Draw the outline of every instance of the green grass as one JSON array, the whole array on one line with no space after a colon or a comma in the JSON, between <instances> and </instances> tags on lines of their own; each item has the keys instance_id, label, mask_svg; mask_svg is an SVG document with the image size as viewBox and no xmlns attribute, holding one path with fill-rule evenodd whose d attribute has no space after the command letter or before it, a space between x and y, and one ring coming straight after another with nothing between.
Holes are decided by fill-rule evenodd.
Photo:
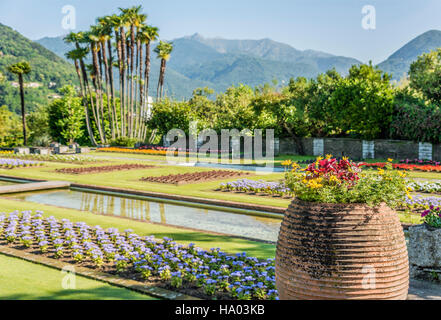
<instances>
[{"instance_id":1,"label":"green grass","mask_svg":"<svg viewBox=\"0 0 441 320\"><path fill-rule=\"evenodd\" d=\"M46 180L61 180L84 184L122 188L156 192L179 195L221 200L282 207L287 207L291 201L285 199L266 197L258 197L250 195L220 192L215 190L219 188L220 183L224 182L237 180L237 178L233 179L222 180L178 186L166 184L146 182L140 181L140 178L148 176L158 176L191 172L207 171L214 170L210 168L200 168L164 165L156 163L155 168L139 170L117 171L105 173L78 175L73 175L56 173L55 170L60 168L75 167L83 167L79 165L52 163L46 162L44 166L38 167L7 169L0 169L0 175L5 175ZM247 177L248 179L259 180L259 179L273 181L281 180L285 177L283 173L278 173L274 174L253 174ZM120 160L114 162L114 164L125 163L141 163L138 161ZM101 166L97 163L86 166Z\"/></svg>"},{"instance_id":2,"label":"green grass","mask_svg":"<svg viewBox=\"0 0 441 320\"><path fill-rule=\"evenodd\" d=\"M61 300L65 299L74 300L154 300L154 298L126 289L117 287L101 282L75 275L75 289L63 289L62 284L63 278L67 275L58 270L0 254L0 300Z\"/></svg>"},{"instance_id":3,"label":"green grass","mask_svg":"<svg viewBox=\"0 0 441 320\"><path fill-rule=\"evenodd\" d=\"M4 199L0 199L0 212L4 212L9 213L15 210L39 210L44 211L45 216L53 216L58 219L66 218L74 222L84 222L92 226L99 225L104 228L117 228L121 231L131 229L140 236L147 236L152 235L158 238L168 237L184 244L194 243L198 246L205 249L216 248L220 248L224 251L230 253L247 252L248 255L260 258L274 258L275 254L275 245L259 242L236 238L232 238L228 236L214 235L204 233L143 222L108 216L96 215L90 213L69 209L60 208L52 206L38 204L27 202Z\"/></svg>"}]
</instances>

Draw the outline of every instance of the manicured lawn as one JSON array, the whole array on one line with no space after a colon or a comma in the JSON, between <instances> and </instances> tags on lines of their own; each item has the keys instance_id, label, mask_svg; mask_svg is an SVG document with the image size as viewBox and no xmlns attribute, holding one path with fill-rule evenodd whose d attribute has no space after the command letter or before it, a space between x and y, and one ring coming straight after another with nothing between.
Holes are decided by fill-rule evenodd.
<instances>
[{"instance_id":1,"label":"manicured lawn","mask_svg":"<svg viewBox=\"0 0 441 320\"><path fill-rule=\"evenodd\" d=\"M76 289L63 289L62 285L62 281L66 274L58 270L43 266L0 254L0 300L56 300L60 299L93 300L154 300L154 298L130 290L109 285L105 283L78 276L75 277L75 285Z\"/></svg>"},{"instance_id":2,"label":"manicured lawn","mask_svg":"<svg viewBox=\"0 0 441 320\"><path fill-rule=\"evenodd\" d=\"M148 191L205 198L265 205L281 207L288 207L290 201L285 199L268 197L259 197L241 194L220 192L216 191L222 182L233 181L238 179L230 179L177 186L173 185L140 181L140 178L148 176L158 176L191 172L206 171L215 170L210 168L198 168L155 164L157 168L139 170L119 171L95 174L78 175L62 174L55 172L55 169L71 167L82 167L78 165L54 163L46 162L44 166L40 167L8 169L0 169L0 175L5 175L46 180L58 180L69 181L77 183ZM249 175L248 179L258 180L260 179L274 181L281 180L285 177L283 173L271 174ZM118 160L111 164L128 163L147 163L138 161ZM86 166L99 166L99 163Z\"/></svg>"},{"instance_id":3,"label":"manicured lawn","mask_svg":"<svg viewBox=\"0 0 441 320\"><path fill-rule=\"evenodd\" d=\"M74 222L84 222L92 226L99 225L103 228L118 228L121 232L127 229L131 229L137 234L141 236L148 236L152 235L158 238L168 237L173 239L180 243L186 244L193 243L204 249L219 248L226 252L232 253L245 252L250 256L261 258L274 258L275 254L275 245L224 236L206 234L205 233L141 222L114 217L97 215L80 211L19 201L3 199L0 199L0 212L10 213L16 210L24 211L25 210L39 210L44 211L44 215L47 217L51 215L58 219L66 218Z\"/></svg>"}]
</instances>

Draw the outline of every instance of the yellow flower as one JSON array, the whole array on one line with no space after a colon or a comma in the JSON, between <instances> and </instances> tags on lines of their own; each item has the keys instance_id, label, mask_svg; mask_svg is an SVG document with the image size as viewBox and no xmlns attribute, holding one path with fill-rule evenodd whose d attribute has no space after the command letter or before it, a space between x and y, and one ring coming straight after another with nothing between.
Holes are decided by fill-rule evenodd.
<instances>
[{"instance_id":1,"label":"yellow flower","mask_svg":"<svg viewBox=\"0 0 441 320\"><path fill-rule=\"evenodd\" d=\"M338 178L336 176L332 175L329 179L329 182L332 183L338 183L340 182Z\"/></svg>"},{"instance_id":2,"label":"yellow flower","mask_svg":"<svg viewBox=\"0 0 441 320\"><path fill-rule=\"evenodd\" d=\"M287 160L281 163L283 166L289 166L293 163L292 162L291 160Z\"/></svg>"},{"instance_id":3,"label":"yellow flower","mask_svg":"<svg viewBox=\"0 0 441 320\"><path fill-rule=\"evenodd\" d=\"M393 159L389 158L388 161L389 162L393 162Z\"/></svg>"},{"instance_id":4,"label":"yellow flower","mask_svg":"<svg viewBox=\"0 0 441 320\"><path fill-rule=\"evenodd\" d=\"M398 171L398 175L399 173L400 177L404 177L403 178L407 176L407 174L401 171Z\"/></svg>"},{"instance_id":5,"label":"yellow flower","mask_svg":"<svg viewBox=\"0 0 441 320\"><path fill-rule=\"evenodd\" d=\"M383 169L379 168L378 169L378 174L380 175L384 175L385 173L385 171Z\"/></svg>"},{"instance_id":6,"label":"yellow flower","mask_svg":"<svg viewBox=\"0 0 441 320\"><path fill-rule=\"evenodd\" d=\"M332 155L331 154L327 154L326 157L327 161L328 160L332 158Z\"/></svg>"},{"instance_id":7,"label":"yellow flower","mask_svg":"<svg viewBox=\"0 0 441 320\"><path fill-rule=\"evenodd\" d=\"M347 157L343 157L341 158L345 161L348 161L350 159Z\"/></svg>"}]
</instances>

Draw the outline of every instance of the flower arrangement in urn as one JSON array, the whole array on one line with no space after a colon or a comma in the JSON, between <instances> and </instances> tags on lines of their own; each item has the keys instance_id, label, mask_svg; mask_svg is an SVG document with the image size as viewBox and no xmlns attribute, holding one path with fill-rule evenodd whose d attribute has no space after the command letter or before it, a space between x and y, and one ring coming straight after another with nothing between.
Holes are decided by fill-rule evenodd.
<instances>
[{"instance_id":1,"label":"flower arrangement in urn","mask_svg":"<svg viewBox=\"0 0 441 320\"><path fill-rule=\"evenodd\" d=\"M290 169L286 174L286 186L291 189L295 196L285 215L280 231L276 256L276 281L280 299L406 299L409 282L409 268L406 244L402 227L396 212L392 209L409 194L404 172L392 168L392 159L389 159L387 165L376 170L363 171L362 166L346 158L336 159L329 155L324 158L320 157L306 168L302 168L296 163L292 163ZM370 271L375 275L371 283L366 283L366 275Z\"/></svg>"},{"instance_id":2,"label":"flower arrangement in urn","mask_svg":"<svg viewBox=\"0 0 441 320\"><path fill-rule=\"evenodd\" d=\"M370 205L377 205L381 203L385 203L394 208L400 201L404 201L406 194L410 196L408 187L405 179L406 173L402 171L392 169L392 158L384 168L379 168L375 171L371 172L363 172L360 164L355 163L347 158L342 158L341 160L333 159L331 155L327 155L325 159L319 157L316 162L311 164L305 169L301 169L299 165L295 163L292 164L292 170L286 174L286 184L294 193L298 199L309 202L334 203L364 203Z\"/></svg>"}]
</instances>

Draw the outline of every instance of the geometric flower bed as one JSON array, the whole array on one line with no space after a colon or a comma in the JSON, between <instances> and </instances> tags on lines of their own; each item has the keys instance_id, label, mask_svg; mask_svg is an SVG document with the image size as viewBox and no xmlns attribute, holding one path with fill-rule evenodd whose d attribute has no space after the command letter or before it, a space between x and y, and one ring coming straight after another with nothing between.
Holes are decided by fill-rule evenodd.
<instances>
[{"instance_id":1,"label":"geometric flower bed","mask_svg":"<svg viewBox=\"0 0 441 320\"><path fill-rule=\"evenodd\" d=\"M288 197L292 197L292 191L282 182L269 182L261 180L257 181L253 180L244 179L236 181L225 183L220 184L220 190L224 191L241 192L258 195L260 194L274 196Z\"/></svg>"},{"instance_id":2,"label":"geometric flower bed","mask_svg":"<svg viewBox=\"0 0 441 320\"><path fill-rule=\"evenodd\" d=\"M168 151L164 150L146 150L132 149L113 147L110 147L106 148L100 148L96 150L100 152L115 153L121 153L136 154L157 155L166 156Z\"/></svg>"},{"instance_id":3,"label":"geometric flower bed","mask_svg":"<svg viewBox=\"0 0 441 320\"><path fill-rule=\"evenodd\" d=\"M98 226L92 227L84 223L73 223L66 219L59 221L53 217L45 218L39 210L34 216L30 211L21 212L16 211L8 215L0 212L0 245L7 246L55 259L112 274L116 274L121 277L143 281L148 285L169 289L205 299L237 299L241 300L254 299L277 299L277 292L275 288L275 266L274 259L261 260L241 254L229 255L217 249L206 251L192 245L186 246L178 244L167 238L160 240L150 237L141 237L128 230L121 233L115 228L104 229Z\"/></svg>"},{"instance_id":4,"label":"geometric flower bed","mask_svg":"<svg viewBox=\"0 0 441 320\"><path fill-rule=\"evenodd\" d=\"M427 165L405 164L395 164L395 163L391 166L395 169L408 170L413 171L434 172L441 172L441 165ZM361 166L373 168L383 168L388 164L386 163L361 163Z\"/></svg>"},{"instance_id":5,"label":"geometric flower bed","mask_svg":"<svg viewBox=\"0 0 441 320\"><path fill-rule=\"evenodd\" d=\"M23 167L27 167L38 166L43 165L43 164L39 162L23 160L11 159L6 159L0 158L0 168L3 169L10 169Z\"/></svg>"},{"instance_id":6,"label":"geometric flower bed","mask_svg":"<svg viewBox=\"0 0 441 320\"><path fill-rule=\"evenodd\" d=\"M30 154L19 154L10 153L6 154L0 154L2 157L7 158L25 160L47 161L48 162L58 162L65 163L80 164L96 162L99 161L95 158L86 156L66 155L52 155Z\"/></svg>"},{"instance_id":7,"label":"geometric flower bed","mask_svg":"<svg viewBox=\"0 0 441 320\"><path fill-rule=\"evenodd\" d=\"M153 177L147 177L141 178L141 181L162 183L179 185L193 183L203 182L215 180L220 180L239 177L251 175L247 172L234 171L218 170L211 170L213 171L200 172L180 174L169 175L165 176Z\"/></svg>"},{"instance_id":8,"label":"geometric flower bed","mask_svg":"<svg viewBox=\"0 0 441 320\"><path fill-rule=\"evenodd\" d=\"M74 168L66 168L54 170L58 173L69 174L73 174L80 175L78 174L97 173L109 172L116 171L129 170L138 169L153 168L155 167L150 165L132 164L125 164L121 165L107 166L98 167L94 167Z\"/></svg>"}]
</instances>

